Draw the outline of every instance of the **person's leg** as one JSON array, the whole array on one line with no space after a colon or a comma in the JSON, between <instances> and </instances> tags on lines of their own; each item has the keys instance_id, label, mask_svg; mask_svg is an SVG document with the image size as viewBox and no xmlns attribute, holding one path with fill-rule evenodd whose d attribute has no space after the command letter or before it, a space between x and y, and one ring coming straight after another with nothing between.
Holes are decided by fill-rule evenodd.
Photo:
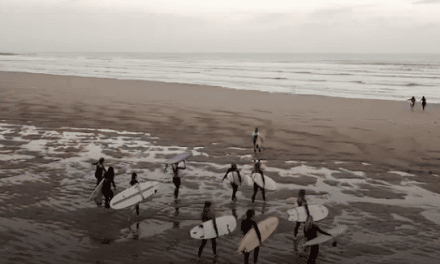
<instances>
[{"instance_id":1,"label":"person's leg","mask_svg":"<svg viewBox=\"0 0 440 264\"><path fill-rule=\"evenodd\" d=\"M310 253L307 263L308 264L315 264L317 256L319 252L319 245L313 245L312 247L311 245Z\"/></svg>"},{"instance_id":2,"label":"person's leg","mask_svg":"<svg viewBox=\"0 0 440 264\"><path fill-rule=\"evenodd\" d=\"M295 227L294 230L294 239L298 238L297 237L297 236L299 229L301 223L299 222L297 222Z\"/></svg>"},{"instance_id":3,"label":"person's leg","mask_svg":"<svg viewBox=\"0 0 440 264\"><path fill-rule=\"evenodd\" d=\"M201 256L203 249L205 246L207 242L207 241L206 239L202 239L202 243L200 247L199 246L198 257L202 257Z\"/></svg>"},{"instance_id":4,"label":"person's leg","mask_svg":"<svg viewBox=\"0 0 440 264\"><path fill-rule=\"evenodd\" d=\"M264 202L265 200L265 190L266 189L262 188L261 189L263 200Z\"/></svg>"},{"instance_id":5,"label":"person's leg","mask_svg":"<svg viewBox=\"0 0 440 264\"><path fill-rule=\"evenodd\" d=\"M173 177L173 182L175 185L175 187L174 196L176 200L178 197L180 185L180 178L178 177Z\"/></svg>"},{"instance_id":6,"label":"person's leg","mask_svg":"<svg viewBox=\"0 0 440 264\"><path fill-rule=\"evenodd\" d=\"M254 250L254 263L257 263L259 252L259 247L256 247Z\"/></svg>"},{"instance_id":7,"label":"person's leg","mask_svg":"<svg viewBox=\"0 0 440 264\"><path fill-rule=\"evenodd\" d=\"M211 240L212 246L212 248L214 255L217 255L216 250L216 238L212 238Z\"/></svg>"},{"instance_id":8,"label":"person's leg","mask_svg":"<svg viewBox=\"0 0 440 264\"><path fill-rule=\"evenodd\" d=\"M254 192L252 198L252 202L254 202L258 189L259 188L257 184L255 182L254 185Z\"/></svg>"},{"instance_id":9,"label":"person's leg","mask_svg":"<svg viewBox=\"0 0 440 264\"><path fill-rule=\"evenodd\" d=\"M232 184L233 191L232 196L232 200L236 199L236 193L238 189L238 185L232 183L231 186Z\"/></svg>"},{"instance_id":10,"label":"person's leg","mask_svg":"<svg viewBox=\"0 0 440 264\"><path fill-rule=\"evenodd\" d=\"M244 263L247 264L249 263L249 260L250 252L246 252L248 253L244 253Z\"/></svg>"}]
</instances>

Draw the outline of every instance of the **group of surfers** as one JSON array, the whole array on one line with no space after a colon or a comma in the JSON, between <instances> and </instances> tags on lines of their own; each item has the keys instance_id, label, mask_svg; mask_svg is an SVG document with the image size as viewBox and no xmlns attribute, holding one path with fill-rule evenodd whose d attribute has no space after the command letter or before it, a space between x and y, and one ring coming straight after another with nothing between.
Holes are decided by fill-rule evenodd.
<instances>
[{"instance_id":1,"label":"group of surfers","mask_svg":"<svg viewBox=\"0 0 440 264\"><path fill-rule=\"evenodd\" d=\"M104 158L100 158L98 162L92 164L96 166L95 176L97 180L96 186L103 180L102 193L105 198L105 207L110 208L110 201L113 197L112 185L116 188L114 181L114 169L110 166L107 171L104 166ZM332 235L322 230L314 223L313 218L308 209L307 202L305 196L305 190L301 189L298 193L297 202L297 206L305 206L307 214L307 219L304 224L304 238L308 241L317 237L318 232L330 236ZM241 221L241 231L245 236L253 227L261 244L262 242L261 235L256 222L252 219L256 212L250 208L246 213L246 218ZM179 190L181 183L179 175L179 170L187 168L184 159L182 168L178 164L180 163L171 164L173 175L173 182L175 186L174 194L174 198L178 199ZM218 237L215 213L212 209L212 203L206 200L201 216L202 222L213 220L215 230ZM319 250L319 245L314 245L310 247L310 253L307 263L311 264L315 263ZM257 127L252 135L254 146L254 152L258 151L261 152L261 146L257 143L262 141L257 139L260 135ZM265 182L264 178L264 174L259 161L256 161L251 173L258 173L261 177L264 186ZM236 172L241 185L242 178L236 164L231 164L231 166L226 172L222 180L225 180L229 172ZM252 199L254 203L258 190L261 190L263 200L266 200L264 187L259 186L254 181L254 191ZM297 222L294 231L294 250L297 251L297 236L301 222ZM236 193L239 186L233 181L231 181L232 193L232 201L236 200ZM198 255L200 258L204 248L207 243L207 239L202 239L202 243L199 248ZM132 173L130 184L132 186L139 183L137 179L137 173ZM212 238L211 242L214 255L217 256L216 247L216 238ZM254 248L254 263L257 263L259 251L259 247ZM245 264L249 263L250 252L244 252L244 260ZM139 215L139 204L135 205L136 214ZM168 165L164 168L167 169Z\"/></svg>"}]
</instances>

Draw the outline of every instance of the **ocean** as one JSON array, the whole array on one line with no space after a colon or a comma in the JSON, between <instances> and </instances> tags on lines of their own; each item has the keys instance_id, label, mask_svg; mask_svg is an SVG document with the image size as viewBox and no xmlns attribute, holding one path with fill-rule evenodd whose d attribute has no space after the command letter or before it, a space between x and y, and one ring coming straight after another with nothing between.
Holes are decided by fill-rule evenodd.
<instances>
[{"instance_id":1,"label":"ocean","mask_svg":"<svg viewBox=\"0 0 440 264\"><path fill-rule=\"evenodd\" d=\"M259 53L106 53L45 53L0 55L0 71L12 71L107 78L145 80L218 86L226 88L295 94L320 95L336 97L403 101L415 96L418 101L425 95L428 103L440 103L440 54L331 54L309 53L305 54Z\"/></svg>"}]
</instances>

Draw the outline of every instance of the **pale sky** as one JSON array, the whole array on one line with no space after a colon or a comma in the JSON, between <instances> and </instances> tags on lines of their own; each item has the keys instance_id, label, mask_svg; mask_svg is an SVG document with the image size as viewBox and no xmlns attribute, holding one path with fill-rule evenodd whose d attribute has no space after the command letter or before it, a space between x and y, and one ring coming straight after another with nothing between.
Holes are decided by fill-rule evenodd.
<instances>
[{"instance_id":1,"label":"pale sky","mask_svg":"<svg viewBox=\"0 0 440 264\"><path fill-rule=\"evenodd\" d=\"M94 52L98 51L115 52L315 52L393 53L440 53L440 0L289 0L256 0L250 1L236 0L62 0L0 0L0 52Z\"/></svg>"}]
</instances>

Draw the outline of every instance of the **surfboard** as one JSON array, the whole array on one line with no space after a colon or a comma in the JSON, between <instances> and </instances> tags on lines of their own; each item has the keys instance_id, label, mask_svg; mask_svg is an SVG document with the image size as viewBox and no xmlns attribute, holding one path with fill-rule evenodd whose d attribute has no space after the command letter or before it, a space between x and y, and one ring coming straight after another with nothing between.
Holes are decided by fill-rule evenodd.
<instances>
[{"instance_id":1,"label":"surfboard","mask_svg":"<svg viewBox=\"0 0 440 264\"><path fill-rule=\"evenodd\" d=\"M233 183L239 186L241 186L243 182L241 182L240 181L238 174L238 172L234 171L227 173L227 178L231 184L232 183ZM243 181L243 179L241 180Z\"/></svg>"},{"instance_id":2,"label":"surfboard","mask_svg":"<svg viewBox=\"0 0 440 264\"><path fill-rule=\"evenodd\" d=\"M259 246L259 242L257 234L254 228L252 228L242 239L240 242L237 252L240 253L249 252L258 246ZM274 216L271 216L262 221L260 221L257 225L261 235L261 239L263 243L273 232L274 232L279 222L278 218Z\"/></svg>"},{"instance_id":3,"label":"surfboard","mask_svg":"<svg viewBox=\"0 0 440 264\"><path fill-rule=\"evenodd\" d=\"M151 182L146 182L135 185L125 190L113 197L110 203L110 207L114 209L120 209L128 207L140 202L150 196L157 192L158 188L158 182L149 181Z\"/></svg>"},{"instance_id":4,"label":"surfboard","mask_svg":"<svg viewBox=\"0 0 440 264\"><path fill-rule=\"evenodd\" d=\"M333 235L334 236L329 236L322 234L318 232L318 233L317 237L311 240L307 241L304 245L305 246L310 246L318 244L323 243L332 239L336 236L337 236L345 232L348 228L346 225L341 225L327 231L326 232Z\"/></svg>"},{"instance_id":5,"label":"surfboard","mask_svg":"<svg viewBox=\"0 0 440 264\"><path fill-rule=\"evenodd\" d=\"M304 205L299 207L295 207L291 209L290 209L286 212L290 215L289 216L288 220L291 221L301 222L305 222L307 217L307 213ZM329 212L327 208L325 206L321 205L308 205L308 208L310 213L313 217L313 221L318 221L323 219L327 217Z\"/></svg>"},{"instance_id":6,"label":"surfboard","mask_svg":"<svg viewBox=\"0 0 440 264\"><path fill-rule=\"evenodd\" d=\"M104 181L104 179L99 182L101 183L99 183L91 194L88 200L90 201L94 200L97 205L100 205L102 202L102 198L103 194L102 193L102 189Z\"/></svg>"},{"instance_id":7,"label":"surfboard","mask_svg":"<svg viewBox=\"0 0 440 264\"><path fill-rule=\"evenodd\" d=\"M197 239L209 239L217 237L214 227L213 221L210 220L196 226L190 230L190 237ZM220 236L226 235L234 231L237 225L235 216L230 215L226 216L217 217L216 220L217 229Z\"/></svg>"},{"instance_id":8,"label":"surfboard","mask_svg":"<svg viewBox=\"0 0 440 264\"><path fill-rule=\"evenodd\" d=\"M182 161L191 156L191 153L185 152L187 153L182 153L177 155L171 159L168 160L164 162L164 163L168 165L178 163L181 161Z\"/></svg>"},{"instance_id":9,"label":"surfboard","mask_svg":"<svg viewBox=\"0 0 440 264\"><path fill-rule=\"evenodd\" d=\"M265 182L264 186L263 183L262 178L260 173L253 173L251 176L252 180L259 186L262 187L267 190L276 190L276 182L267 176L264 176Z\"/></svg>"},{"instance_id":10,"label":"surfboard","mask_svg":"<svg viewBox=\"0 0 440 264\"><path fill-rule=\"evenodd\" d=\"M253 182L252 178L248 175L245 175L241 174L242 180L242 185L253 186Z\"/></svg>"}]
</instances>

